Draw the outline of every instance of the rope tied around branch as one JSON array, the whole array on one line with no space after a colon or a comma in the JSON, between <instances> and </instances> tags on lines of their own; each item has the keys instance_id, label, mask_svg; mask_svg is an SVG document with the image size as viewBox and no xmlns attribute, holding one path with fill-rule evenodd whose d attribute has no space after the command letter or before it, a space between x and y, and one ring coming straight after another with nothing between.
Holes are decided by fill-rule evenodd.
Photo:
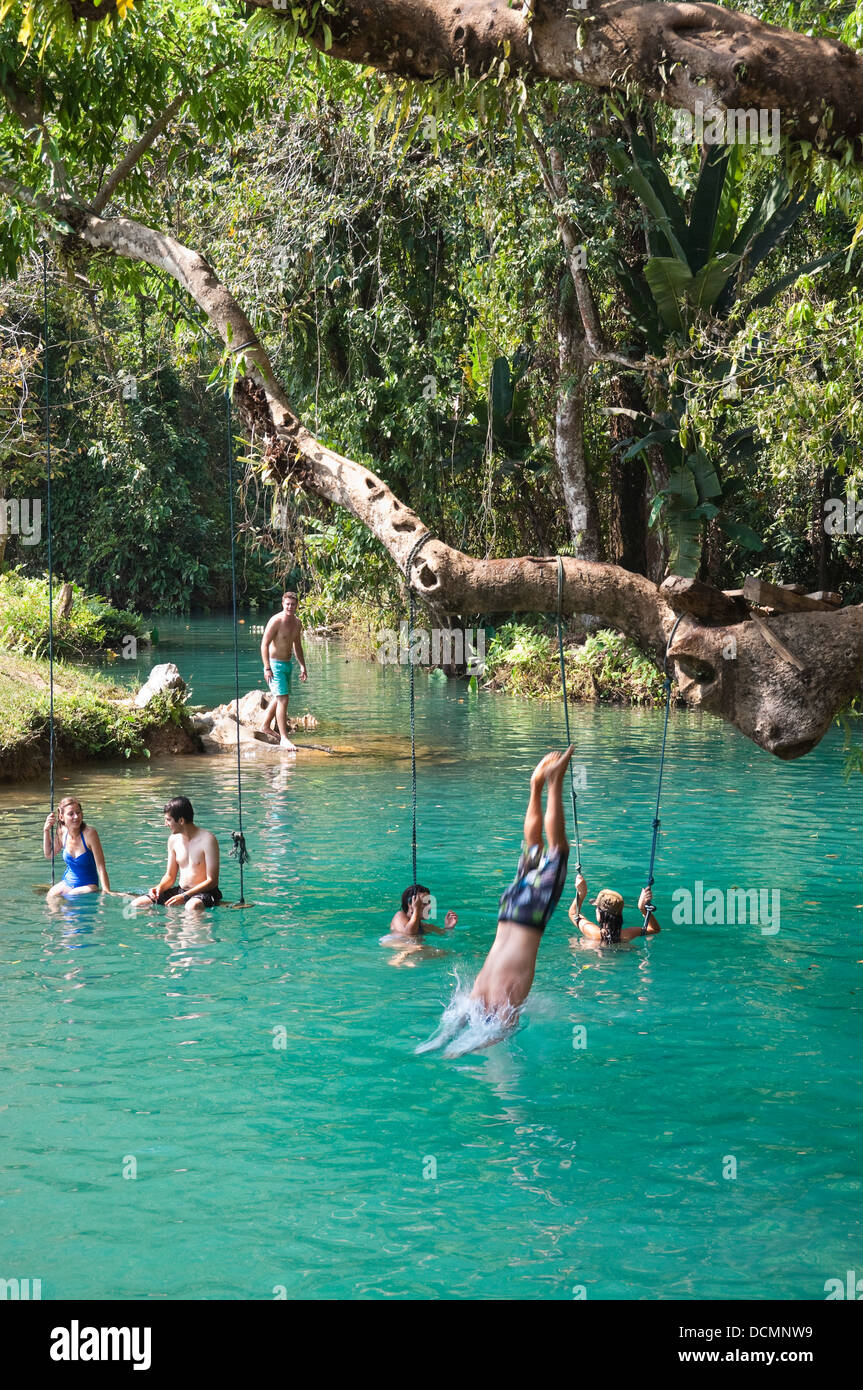
<instances>
[{"instance_id":1,"label":"rope tied around branch","mask_svg":"<svg viewBox=\"0 0 863 1390\"><path fill-rule=\"evenodd\" d=\"M411 845L412 849L412 883L417 883L417 787L416 764L415 711L415 686L414 663L411 657L413 626L414 628L416 598L411 582L411 570L416 557L420 550L433 535L427 530L412 547L405 566L405 578L408 588L409 606L408 647L410 719L411 757L412 815Z\"/></svg>"},{"instance_id":2,"label":"rope tied around branch","mask_svg":"<svg viewBox=\"0 0 863 1390\"><path fill-rule=\"evenodd\" d=\"M562 625L563 573L563 563L561 557L557 557L558 579L557 608L557 629L566 732L566 746L569 747L571 743L567 688L566 683L566 669L563 642ZM572 762L570 761L569 774L572 812L576 845L576 871L579 875L582 870L580 851L580 841L577 814L577 795L575 789Z\"/></svg>"},{"instance_id":3,"label":"rope tied around branch","mask_svg":"<svg viewBox=\"0 0 863 1390\"><path fill-rule=\"evenodd\" d=\"M665 691L665 711L655 811L652 827L652 840L648 878L645 886L648 891L648 901L643 911L643 923L642 934L646 936L649 917L653 907L650 891L654 882L654 868L660 825L659 809L666 749L672 682L672 678L668 668L669 651L678 626L686 614L681 612L675 620L667 641L663 667L665 675L664 687Z\"/></svg>"}]
</instances>

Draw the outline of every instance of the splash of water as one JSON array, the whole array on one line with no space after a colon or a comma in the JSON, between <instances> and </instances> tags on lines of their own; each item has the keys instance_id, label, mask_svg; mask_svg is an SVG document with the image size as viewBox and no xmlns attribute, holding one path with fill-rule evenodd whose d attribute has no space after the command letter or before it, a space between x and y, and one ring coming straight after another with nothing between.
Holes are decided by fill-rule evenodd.
<instances>
[{"instance_id":1,"label":"splash of water","mask_svg":"<svg viewBox=\"0 0 863 1390\"><path fill-rule=\"evenodd\" d=\"M481 999L470 997L471 984L463 985L456 975L456 990L441 1019L439 1026L433 1035L414 1049L419 1054L443 1049L444 1058L453 1059L493 1046L516 1031L524 1007L506 1006L503 1010L491 1012Z\"/></svg>"}]
</instances>

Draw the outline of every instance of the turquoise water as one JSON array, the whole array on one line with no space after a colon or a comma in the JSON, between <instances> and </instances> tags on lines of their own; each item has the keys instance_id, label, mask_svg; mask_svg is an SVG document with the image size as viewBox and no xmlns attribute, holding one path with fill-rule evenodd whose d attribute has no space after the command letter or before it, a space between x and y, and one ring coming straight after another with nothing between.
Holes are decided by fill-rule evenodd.
<instances>
[{"instance_id":1,"label":"turquoise water","mask_svg":"<svg viewBox=\"0 0 863 1390\"><path fill-rule=\"evenodd\" d=\"M580 947L561 907L546 932L521 1031L496 1047L454 1063L413 1051L434 1029L456 979L471 980L493 938L497 897L513 873L530 768L559 738L560 711L418 678L420 877L461 921L441 953L403 960L377 942L410 876L407 672L349 660L337 645L308 644L310 681L295 705L321 715L320 740L355 749L353 756L245 763L244 815L250 851L245 912L217 911L188 929L177 912L124 917L121 899L90 900L52 914L32 886L47 879L39 848L47 794L41 785L0 789L0 851L6 904L0 948L4 1019L0 1092L0 1277L42 1278L43 1297L136 1298L423 1297L630 1298L824 1298L824 1280L861 1268L860 1005L863 971L860 785L841 783L841 746L832 738L800 764L782 765L714 721L674 712L656 884L663 933L650 944L600 951ZM164 864L163 800L182 790L223 843L225 896L236 897L237 868L226 852L237 815L230 757L173 759L61 773L58 792L76 791L104 840L113 887L137 889L156 881ZM612 884L633 900L646 872L661 716L652 710L577 709L584 863L591 891ZM754 925L671 925L671 891L696 883L780 891L781 929L771 936ZM233 671L226 626L209 620L163 625L158 660L176 659L202 703L230 697ZM259 679L254 635L244 634L242 689Z\"/></svg>"}]
</instances>

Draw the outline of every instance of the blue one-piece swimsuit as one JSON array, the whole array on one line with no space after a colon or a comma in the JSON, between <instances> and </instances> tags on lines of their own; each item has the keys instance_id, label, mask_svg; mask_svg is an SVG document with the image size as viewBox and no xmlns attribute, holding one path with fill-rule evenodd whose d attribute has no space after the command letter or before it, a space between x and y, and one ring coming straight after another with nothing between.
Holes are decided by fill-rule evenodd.
<instances>
[{"instance_id":1,"label":"blue one-piece swimsuit","mask_svg":"<svg viewBox=\"0 0 863 1390\"><path fill-rule=\"evenodd\" d=\"M92 886L98 886L99 880L95 858L91 849L86 844L82 829L81 834L81 840L85 847L84 852L77 856L72 856L66 846L68 841L64 841L62 855L67 867L62 881L64 885L70 888L78 888Z\"/></svg>"}]
</instances>

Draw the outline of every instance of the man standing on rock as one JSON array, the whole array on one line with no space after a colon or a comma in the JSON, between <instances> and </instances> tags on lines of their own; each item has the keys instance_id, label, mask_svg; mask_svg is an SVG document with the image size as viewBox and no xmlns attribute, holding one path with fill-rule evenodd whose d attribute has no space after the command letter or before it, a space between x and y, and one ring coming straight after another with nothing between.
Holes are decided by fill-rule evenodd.
<instances>
[{"instance_id":1,"label":"man standing on rock","mask_svg":"<svg viewBox=\"0 0 863 1390\"><path fill-rule=\"evenodd\" d=\"M294 652L299 663L301 681L306 682L307 674L301 638L301 624L296 615L297 595L294 591L285 591L282 600L282 613L273 616L266 625L261 643L261 654L265 675L272 697L264 716L261 732L270 733L275 715L280 736L280 747L289 752L296 752L296 746L288 739L287 713L290 694Z\"/></svg>"}]
</instances>

